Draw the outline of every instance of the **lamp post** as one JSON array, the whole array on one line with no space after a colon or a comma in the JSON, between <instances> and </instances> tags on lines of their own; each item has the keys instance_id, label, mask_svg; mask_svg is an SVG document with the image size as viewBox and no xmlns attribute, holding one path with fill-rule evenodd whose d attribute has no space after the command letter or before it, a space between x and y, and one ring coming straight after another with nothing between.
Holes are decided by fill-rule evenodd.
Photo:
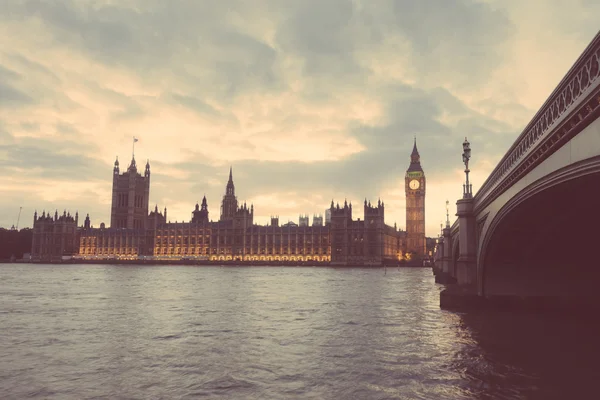
<instances>
[{"instance_id":1,"label":"lamp post","mask_svg":"<svg viewBox=\"0 0 600 400\"><path fill-rule=\"evenodd\" d=\"M469 173L470 171L468 166L471 155L470 143L468 141L466 137L463 143L463 152L462 156L464 165L465 163L466 184L463 185L463 198L467 199L468 198L472 198L472 186L469 182Z\"/></svg>"},{"instance_id":2,"label":"lamp post","mask_svg":"<svg viewBox=\"0 0 600 400\"><path fill-rule=\"evenodd\" d=\"M446 204L446 218L447 216L446 223L446 228L450 228L449 213L449 202L447 199Z\"/></svg>"}]
</instances>

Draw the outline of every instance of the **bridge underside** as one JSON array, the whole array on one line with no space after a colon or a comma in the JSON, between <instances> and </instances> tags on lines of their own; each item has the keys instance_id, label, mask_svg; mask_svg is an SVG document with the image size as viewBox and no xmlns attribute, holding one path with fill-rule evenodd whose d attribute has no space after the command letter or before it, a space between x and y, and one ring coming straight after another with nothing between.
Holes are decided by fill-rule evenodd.
<instances>
[{"instance_id":1,"label":"bridge underside","mask_svg":"<svg viewBox=\"0 0 600 400\"><path fill-rule=\"evenodd\" d=\"M484 296L517 296L530 297L540 296L600 304L600 234L600 173L595 173L564 182L536 194L517 206L504 217L494 231L487 247L482 272L482 287Z\"/></svg>"}]
</instances>

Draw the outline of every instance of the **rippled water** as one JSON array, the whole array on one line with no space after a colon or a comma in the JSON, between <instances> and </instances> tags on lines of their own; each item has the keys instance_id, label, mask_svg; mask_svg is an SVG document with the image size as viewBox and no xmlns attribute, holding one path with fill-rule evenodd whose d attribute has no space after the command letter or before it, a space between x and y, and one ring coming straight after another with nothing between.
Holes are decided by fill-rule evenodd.
<instances>
[{"instance_id":1,"label":"rippled water","mask_svg":"<svg viewBox=\"0 0 600 400\"><path fill-rule=\"evenodd\" d=\"M362 269L250 267L158 267L0 264L0 398L111 398L143 399L147 398L316 399L370 399L589 398L599 378L596 315L586 322L545 316L501 314L460 314L439 310L439 290L429 269Z\"/></svg>"}]
</instances>

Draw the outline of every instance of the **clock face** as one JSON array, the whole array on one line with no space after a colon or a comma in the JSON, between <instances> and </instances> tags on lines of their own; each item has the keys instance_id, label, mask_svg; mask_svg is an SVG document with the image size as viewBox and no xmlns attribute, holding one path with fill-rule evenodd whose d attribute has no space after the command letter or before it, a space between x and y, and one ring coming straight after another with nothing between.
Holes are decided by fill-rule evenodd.
<instances>
[{"instance_id":1,"label":"clock face","mask_svg":"<svg viewBox=\"0 0 600 400\"><path fill-rule=\"evenodd\" d=\"M410 181L409 184L410 189L411 189L415 190L419 188L420 184L418 180L414 180L414 179Z\"/></svg>"}]
</instances>

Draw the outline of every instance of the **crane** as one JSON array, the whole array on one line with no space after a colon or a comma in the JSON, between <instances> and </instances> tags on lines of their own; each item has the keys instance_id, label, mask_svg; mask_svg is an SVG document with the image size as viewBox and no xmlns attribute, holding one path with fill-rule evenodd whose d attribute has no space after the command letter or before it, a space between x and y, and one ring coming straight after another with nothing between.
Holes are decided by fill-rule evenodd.
<instances>
[{"instance_id":1,"label":"crane","mask_svg":"<svg viewBox=\"0 0 600 400\"><path fill-rule=\"evenodd\" d=\"M22 209L22 207L20 207L18 216L16 226L15 230L16 229L18 232L18 229L20 218L21 213Z\"/></svg>"}]
</instances>

